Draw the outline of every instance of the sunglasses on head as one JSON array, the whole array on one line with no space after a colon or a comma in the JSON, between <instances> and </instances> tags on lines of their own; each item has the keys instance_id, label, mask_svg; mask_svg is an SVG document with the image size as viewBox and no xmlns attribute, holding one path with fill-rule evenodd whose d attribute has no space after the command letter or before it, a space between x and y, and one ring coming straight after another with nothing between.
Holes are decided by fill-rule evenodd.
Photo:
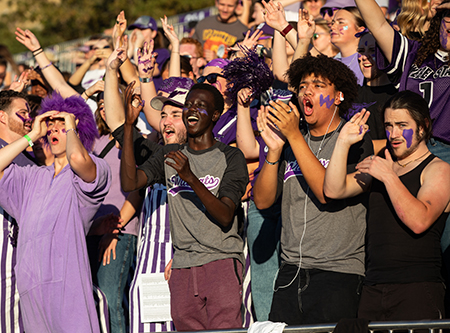
<instances>
[{"instance_id":1,"label":"sunglasses on head","mask_svg":"<svg viewBox=\"0 0 450 333\"><path fill-rule=\"evenodd\" d=\"M325 17L325 14L328 14L329 17L333 17L333 15L335 11L341 9L339 8L333 7L329 8L325 7L323 7L320 9L320 13L322 17Z\"/></svg>"},{"instance_id":2,"label":"sunglasses on head","mask_svg":"<svg viewBox=\"0 0 450 333\"><path fill-rule=\"evenodd\" d=\"M107 49L109 49L111 47L108 45L105 46L101 48L97 47L92 47L92 50Z\"/></svg>"},{"instance_id":3,"label":"sunglasses on head","mask_svg":"<svg viewBox=\"0 0 450 333\"><path fill-rule=\"evenodd\" d=\"M213 84L217 82L217 77L225 77L221 74L217 73L211 73L206 76L202 76L197 79L197 82L200 83L204 83L206 79L210 84Z\"/></svg>"}]
</instances>

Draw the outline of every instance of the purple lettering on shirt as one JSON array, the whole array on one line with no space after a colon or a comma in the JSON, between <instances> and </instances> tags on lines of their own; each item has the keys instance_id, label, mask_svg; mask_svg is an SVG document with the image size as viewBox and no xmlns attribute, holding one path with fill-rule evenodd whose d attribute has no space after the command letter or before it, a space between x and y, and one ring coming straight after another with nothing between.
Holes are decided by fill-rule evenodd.
<instances>
[{"instance_id":1,"label":"purple lettering on shirt","mask_svg":"<svg viewBox=\"0 0 450 333\"><path fill-rule=\"evenodd\" d=\"M331 107L334 101L333 100L328 94L328 96L324 98L322 94L320 96L320 106L323 106L321 105L326 104L326 107L329 108Z\"/></svg>"},{"instance_id":2,"label":"purple lettering on shirt","mask_svg":"<svg viewBox=\"0 0 450 333\"><path fill-rule=\"evenodd\" d=\"M404 129L402 135L405 139L407 144L407 148L410 148L412 144L412 142L414 131L413 129Z\"/></svg>"}]
</instances>

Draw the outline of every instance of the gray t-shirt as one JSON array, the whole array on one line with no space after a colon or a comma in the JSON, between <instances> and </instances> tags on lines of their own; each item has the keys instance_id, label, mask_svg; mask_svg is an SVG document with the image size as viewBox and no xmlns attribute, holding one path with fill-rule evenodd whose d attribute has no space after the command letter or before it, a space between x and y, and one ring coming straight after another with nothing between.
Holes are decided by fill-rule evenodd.
<instances>
[{"instance_id":1,"label":"gray t-shirt","mask_svg":"<svg viewBox=\"0 0 450 333\"><path fill-rule=\"evenodd\" d=\"M202 43L204 50L211 50L215 52L219 58L227 58L227 47L234 45L236 41L243 40L244 36L248 29L245 25L238 20L231 23L224 23L219 21L216 16L210 16L202 20L196 25L193 37Z\"/></svg>"},{"instance_id":2,"label":"gray t-shirt","mask_svg":"<svg viewBox=\"0 0 450 333\"><path fill-rule=\"evenodd\" d=\"M230 258L235 258L244 263L242 238L238 235L238 223L236 213L233 222L228 228L221 227L208 212L199 198L188 184L181 179L173 168L164 163L164 155L173 150L179 150L188 157L191 170L196 176L217 198L229 197L238 208L248 182L248 173L244 156L240 150L217 141L213 146L206 150L196 151L191 149L186 145L168 145L164 147L140 167L146 174L148 178L148 185L155 183L165 183L167 187L170 216L170 224L173 243L174 247L173 268L185 268L199 266L218 260Z\"/></svg>"},{"instance_id":3,"label":"gray t-shirt","mask_svg":"<svg viewBox=\"0 0 450 333\"><path fill-rule=\"evenodd\" d=\"M283 161L280 166L279 175L279 183L282 187L282 214L281 259L287 263L299 265L301 256L301 267L307 269L319 269L344 273L364 275L364 239L366 227L365 217L366 209L363 204L365 195L343 200L333 200L325 204L321 204L309 188L302 174L291 147L287 147L284 152ZM331 157L340 130L345 122L342 120L338 130L327 134L323 141L323 137L310 137L309 133L304 134L305 139L308 143L313 153L317 153L321 144L322 148L318 156L319 161L326 168ZM374 153L371 140L364 140L352 146L349 154L348 165L348 172L352 172L357 162Z\"/></svg>"}]
</instances>

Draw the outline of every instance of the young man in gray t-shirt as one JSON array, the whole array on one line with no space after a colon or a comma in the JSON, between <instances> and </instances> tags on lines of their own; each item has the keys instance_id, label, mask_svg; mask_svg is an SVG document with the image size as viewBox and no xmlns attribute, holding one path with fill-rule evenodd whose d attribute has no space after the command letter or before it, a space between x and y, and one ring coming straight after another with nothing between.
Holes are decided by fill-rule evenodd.
<instances>
[{"instance_id":1,"label":"young man in gray t-shirt","mask_svg":"<svg viewBox=\"0 0 450 333\"><path fill-rule=\"evenodd\" d=\"M270 106L260 113L257 126L269 149L266 160L254 187L254 202L259 209L269 208L282 191L281 265L274 288L274 295L269 320L285 322L290 325L336 322L343 318L356 317L360 290L364 273L364 254L365 210L360 196L351 202L343 200L331 200L323 194L324 175L340 130L345 122L340 116L345 114L356 98L357 90L356 78L351 70L340 62L324 56L314 57L309 55L293 62L288 71L289 85L296 88L302 116L307 124L303 130L299 126L300 113L292 102L288 105L278 101L271 101ZM374 152L370 141L364 141L350 151L347 163L349 171L353 170L356 163Z\"/></svg>"}]
</instances>

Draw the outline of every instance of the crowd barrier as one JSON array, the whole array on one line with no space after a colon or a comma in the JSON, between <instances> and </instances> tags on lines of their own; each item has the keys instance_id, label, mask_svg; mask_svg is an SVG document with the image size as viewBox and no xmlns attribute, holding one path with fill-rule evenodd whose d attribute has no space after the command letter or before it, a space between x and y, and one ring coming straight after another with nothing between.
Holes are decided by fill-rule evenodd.
<instances>
[{"instance_id":1,"label":"crowd barrier","mask_svg":"<svg viewBox=\"0 0 450 333\"><path fill-rule=\"evenodd\" d=\"M369 323L369 333L380 332L387 332L391 333L400 332L406 332L411 333L416 332L419 330L427 330L431 333L436 333L441 332L445 329L450 329L450 320L435 320L431 321L426 320L412 321L372 322ZM336 325L337 324L319 324L315 325L286 326L283 333L332 333ZM202 333L247 333L247 329L238 329L234 330L226 330L202 331Z\"/></svg>"}]
</instances>

